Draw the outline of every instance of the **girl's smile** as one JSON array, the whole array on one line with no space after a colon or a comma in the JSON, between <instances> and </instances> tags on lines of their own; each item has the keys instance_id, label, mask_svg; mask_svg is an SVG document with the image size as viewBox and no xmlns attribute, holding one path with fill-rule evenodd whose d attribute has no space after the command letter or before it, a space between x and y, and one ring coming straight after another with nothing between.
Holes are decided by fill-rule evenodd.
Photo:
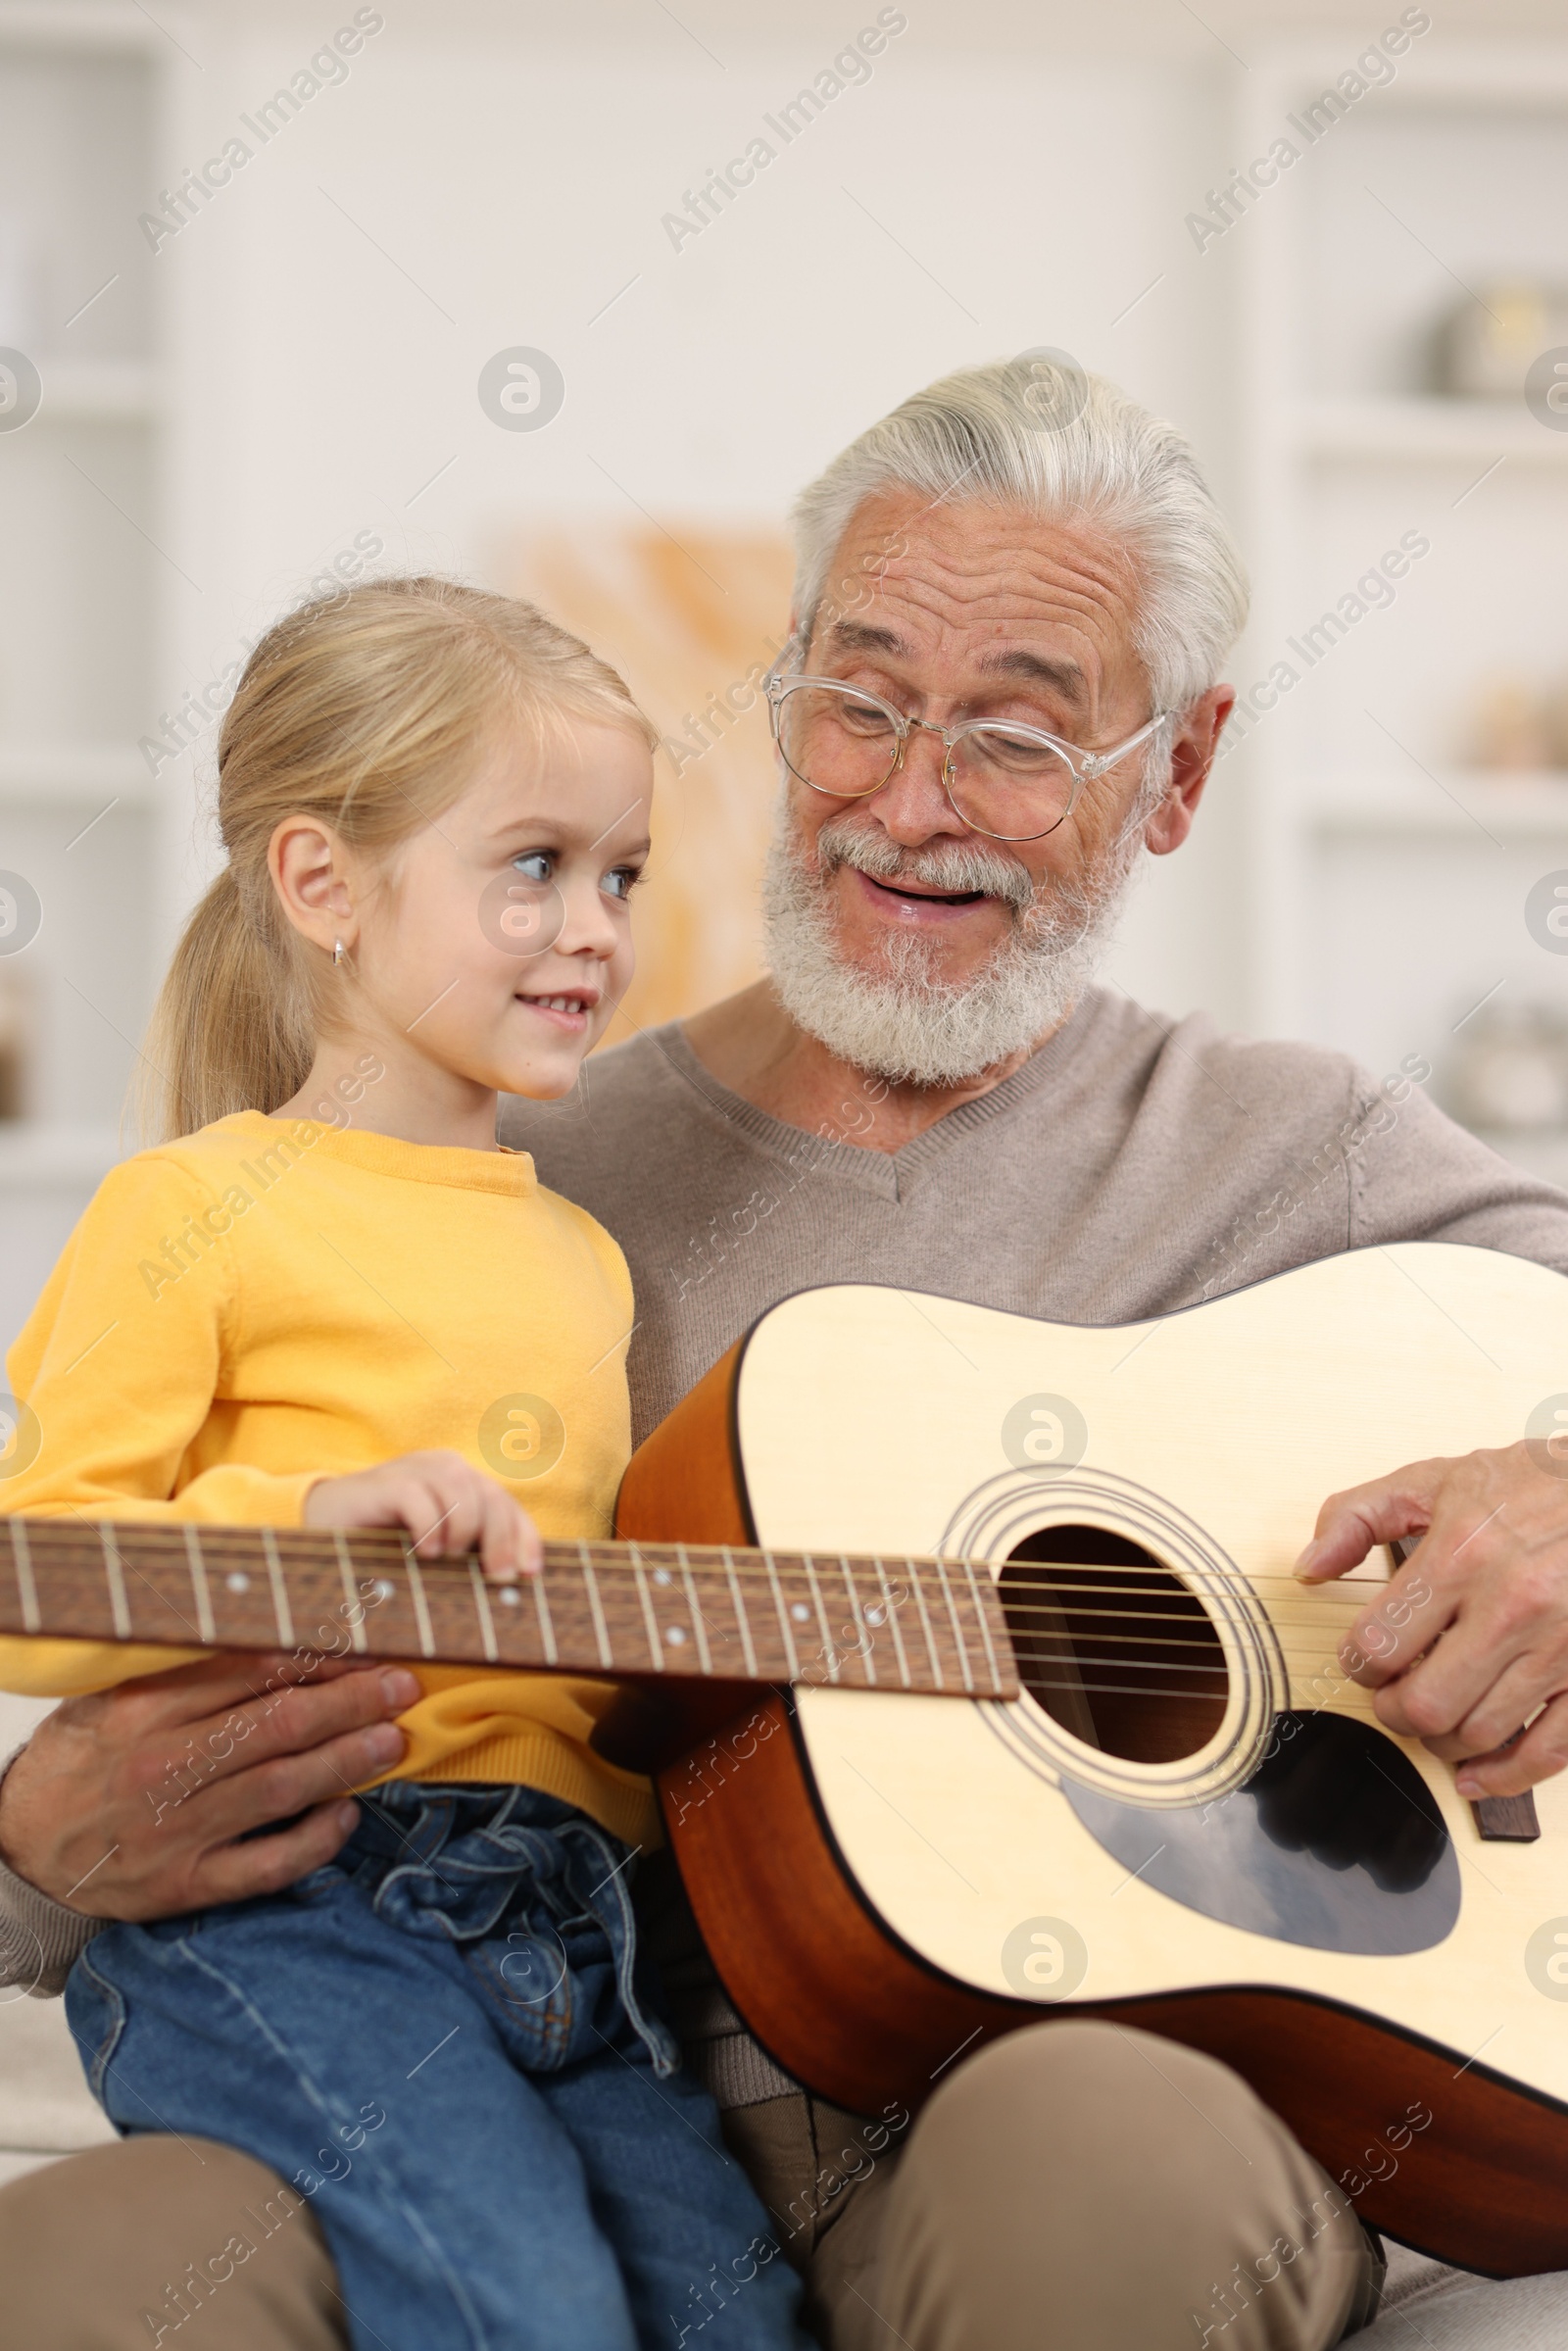
<instances>
[{"instance_id":1,"label":"girl's smile","mask_svg":"<svg viewBox=\"0 0 1568 2351\"><path fill-rule=\"evenodd\" d=\"M565 1033L573 1035L586 1033L590 1014L600 1000L599 992L583 989L570 994L536 996L520 991L516 994L516 1001L535 1013L557 1025Z\"/></svg>"}]
</instances>

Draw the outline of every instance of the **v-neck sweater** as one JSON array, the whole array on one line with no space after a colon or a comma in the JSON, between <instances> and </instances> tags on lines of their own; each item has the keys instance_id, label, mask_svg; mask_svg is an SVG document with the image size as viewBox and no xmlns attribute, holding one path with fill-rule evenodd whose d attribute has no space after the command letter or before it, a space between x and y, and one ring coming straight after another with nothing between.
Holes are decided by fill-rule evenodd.
<instances>
[{"instance_id":1,"label":"v-neck sweater","mask_svg":"<svg viewBox=\"0 0 1568 2351\"><path fill-rule=\"evenodd\" d=\"M1017 1070L893 1151L873 1148L882 1091L874 1080L852 1082L834 1115L814 1135L761 1111L707 1070L676 1023L591 1057L573 1094L559 1103L507 1102L500 1133L533 1154L543 1179L588 1208L620 1242L631 1269L638 1318L629 1359L634 1443L638 1443L740 1334L781 1298L808 1285L878 1283L1076 1324L1134 1323L1334 1252L1399 1240L1443 1240L1508 1251L1568 1272L1568 1200L1451 1123L1430 1102L1432 1067L1417 1055L1390 1073L1369 1073L1331 1050L1222 1034L1202 1014L1173 1021L1099 989Z\"/></svg>"}]
</instances>

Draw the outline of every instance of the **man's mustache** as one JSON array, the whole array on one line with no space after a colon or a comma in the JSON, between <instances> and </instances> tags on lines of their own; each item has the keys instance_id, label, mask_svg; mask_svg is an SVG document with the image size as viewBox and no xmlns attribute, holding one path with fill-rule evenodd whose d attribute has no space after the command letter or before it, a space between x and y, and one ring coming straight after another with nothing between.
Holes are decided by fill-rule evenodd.
<instances>
[{"instance_id":1,"label":"man's mustache","mask_svg":"<svg viewBox=\"0 0 1568 2351\"><path fill-rule=\"evenodd\" d=\"M848 811L829 819L816 833L815 854L820 881L826 882L840 866L848 866L883 883L915 882L949 895L977 893L1003 901L1020 917L1036 905L1036 886L1021 862L980 843L949 842L918 849L904 849L879 829Z\"/></svg>"}]
</instances>

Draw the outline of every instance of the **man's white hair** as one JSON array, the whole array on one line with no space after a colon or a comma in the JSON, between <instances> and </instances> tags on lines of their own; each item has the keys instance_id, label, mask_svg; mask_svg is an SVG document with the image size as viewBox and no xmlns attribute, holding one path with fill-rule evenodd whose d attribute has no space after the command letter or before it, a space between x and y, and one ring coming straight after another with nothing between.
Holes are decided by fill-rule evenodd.
<instances>
[{"instance_id":1,"label":"man's white hair","mask_svg":"<svg viewBox=\"0 0 1568 2351\"><path fill-rule=\"evenodd\" d=\"M1127 547L1141 581L1133 612L1133 636L1157 709L1181 712L1211 686L1246 620L1249 591L1243 561L1185 437L1103 378L1084 373L1063 356L1023 356L952 374L916 393L855 440L798 499L793 514L798 559L795 608L806 643L825 602L864 601L864 583L830 581L832 563L853 514L869 496L900 486L937 502L978 501L1030 513L1091 518Z\"/></svg>"}]
</instances>

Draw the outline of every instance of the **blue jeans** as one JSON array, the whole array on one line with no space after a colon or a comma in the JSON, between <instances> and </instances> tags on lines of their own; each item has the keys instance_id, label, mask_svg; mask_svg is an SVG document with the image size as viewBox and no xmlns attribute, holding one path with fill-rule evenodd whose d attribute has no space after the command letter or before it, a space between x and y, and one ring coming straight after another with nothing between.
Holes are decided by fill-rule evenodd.
<instances>
[{"instance_id":1,"label":"blue jeans","mask_svg":"<svg viewBox=\"0 0 1568 2351\"><path fill-rule=\"evenodd\" d=\"M280 1895L101 1933L72 1970L66 2006L95 2095L122 2133L166 2130L207 2135L259 2157L308 2199L330 2244L354 2351L676 2351L708 2332L712 2351L799 2351L798 2286L748 2179L723 2147L712 2103L685 2072L637 1963L626 1846L565 1804L528 1789L389 1783L362 1801L362 1823L337 1858Z\"/></svg>"}]
</instances>

